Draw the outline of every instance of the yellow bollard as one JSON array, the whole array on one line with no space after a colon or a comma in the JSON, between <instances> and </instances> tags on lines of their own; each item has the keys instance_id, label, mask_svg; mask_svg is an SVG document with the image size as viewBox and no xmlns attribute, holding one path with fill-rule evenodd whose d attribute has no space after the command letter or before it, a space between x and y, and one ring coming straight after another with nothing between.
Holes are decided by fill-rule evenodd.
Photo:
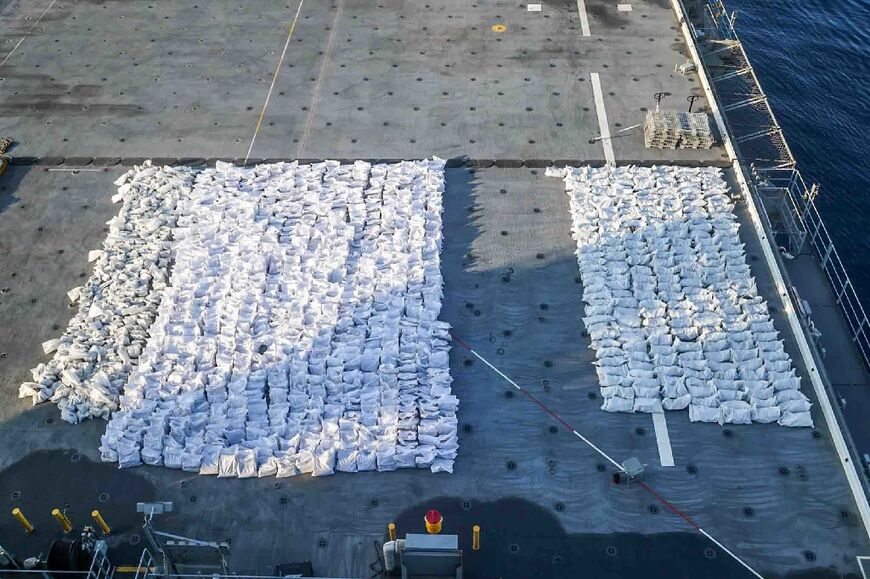
<instances>
[{"instance_id":1,"label":"yellow bollard","mask_svg":"<svg viewBox=\"0 0 870 579\"><path fill-rule=\"evenodd\" d=\"M72 526L71 522L67 516L63 512L56 508L51 511L53 517L57 520L63 529L64 533L68 534L72 531Z\"/></svg>"},{"instance_id":2,"label":"yellow bollard","mask_svg":"<svg viewBox=\"0 0 870 579\"><path fill-rule=\"evenodd\" d=\"M474 551L478 551L480 547L480 525L473 525L473 537L472 548Z\"/></svg>"},{"instance_id":3,"label":"yellow bollard","mask_svg":"<svg viewBox=\"0 0 870 579\"><path fill-rule=\"evenodd\" d=\"M389 523L388 526L388 534L390 541L395 541L396 539L396 524L394 523Z\"/></svg>"},{"instance_id":4,"label":"yellow bollard","mask_svg":"<svg viewBox=\"0 0 870 579\"><path fill-rule=\"evenodd\" d=\"M111 529L106 522L98 510L94 509L91 513L92 517L96 522L101 529L104 534L108 535L111 531Z\"/></svg>"},{"instance_id":5,"label":"yellow bollard","mask_svg":"<svg viewBox=\"0 0 870 579\"><path fill-rule=\"evenodd\" d=\"M27 533L30 534L34 532L35 528L29 521L20 509L16 507L12 510L12 514L19 522Z\"/></svg>"}]
</instances>

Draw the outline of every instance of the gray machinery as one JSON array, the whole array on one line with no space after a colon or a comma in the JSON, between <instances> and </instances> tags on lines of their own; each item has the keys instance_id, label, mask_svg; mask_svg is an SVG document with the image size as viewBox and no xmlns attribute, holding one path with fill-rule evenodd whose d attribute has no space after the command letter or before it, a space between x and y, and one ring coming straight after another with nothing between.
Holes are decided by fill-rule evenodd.
<instances>
[{"instance_id":1,"label":"gray machinery","mask_svg":"<svg viewBox=\"0 0 870 579\"><path fill-rule=\"evenodd\" d=\"M179 574L225 575L229 573L226 557L229 553L228 543L205 541L176 535L156 530L152 523L153 516L173 511L173 505L170 501L157 503L137 503L137 512L145 514L143 531L151 548L143 551L139 569L145 569L143 577ZM153 565L154 571L150 571Z\"/></svg>"},{"instance_id":2,"label":"gray machinery","mask_svg":"<svg viewBox=\"0 0 870 579\"><path fill-rule=\"evenodd\" d=\"M389 542L384 545L384 555L385 571L390 574L400 569L402 579L444 578L461 579L463 575L463 553L458 547L458 536L454 535L426 534L408 534L405 538Z\"/></svg>"}]
</instances>

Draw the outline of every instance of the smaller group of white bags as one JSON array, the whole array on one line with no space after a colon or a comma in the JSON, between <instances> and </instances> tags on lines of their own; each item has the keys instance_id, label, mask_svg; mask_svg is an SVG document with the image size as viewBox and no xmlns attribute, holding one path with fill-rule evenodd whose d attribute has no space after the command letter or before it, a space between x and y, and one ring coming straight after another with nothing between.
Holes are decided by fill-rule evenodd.
<instances>
[{"instance_id":1,"label":"smaller group of white bags","mask_svg":"<svg viewBox=\"0 0 870 579\"><path fill-rule=\"evenodd\" d=\"M812 426L809 399L799 390L800 382L748 267L731 201L719 168L649 167L567 168L548 172L565 180L569 197L585 305L584 324L592 341L604 410L614 412L658 412L688 408L691 421L739 424L776 422L785 426Z\"/></svg>"},{"instance_id":2,"label":"smaller group of white bags","mask_svg":"<svg viewBox=\"0 0 870 579\"><path fill-rule=\"evenodd\" d=\"M75 288L68 293L72 307L78 304L78 309L62 337L42 343L45 354L54 353L52 359L32 369L33 381L22 384L19 390L20 397L30 397L35 404L49 400L58 404L63 420L74 423L93 417L107 418L118 406L119 394L146 343L148 330L156 316L162 293L167 283L172 233L176 224L178 201L190 191L194 173L188 168L156 167L147 162L142 166L131 169L115 182L119 188L112 202L123 202L119 214L108 222L108 233L102 249L90 252L89 259L95 262L93 274L84 286Z\"/></svg>"},{"instance_id":3,"label":"smaller group of white bags","mask_svg":"<svg viewBox=\"0 0 870 579\"><path fill-rule=\"evenodd\" d=\"M443 293L440 268L443 161L435 160L387 165L323 163L308 165L285 163L244 168L222 163L197 175L191 193L180 203L173 253L175 261L145 348L102 438L102 458L125 467L144 463L227 477L314 475L414 467L451 472L457 449L457 398L452 395L448 361L449 325L438 320Z\"/></svg>"}]
</instances>

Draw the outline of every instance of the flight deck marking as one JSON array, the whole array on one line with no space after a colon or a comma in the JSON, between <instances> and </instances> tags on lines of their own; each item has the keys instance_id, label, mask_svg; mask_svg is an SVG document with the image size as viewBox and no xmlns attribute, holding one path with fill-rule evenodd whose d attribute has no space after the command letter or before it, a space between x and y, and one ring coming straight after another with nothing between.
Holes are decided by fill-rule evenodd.
<instances>
[{"instance_id":1,"label":"flight deck marking","mask_svg":"<svg viewBox=\"0 0 870 579\"><path fill-rule=\"evenodd\" d=\"M577 6L581 24L581 30L583 36L587 37L591 36L587 12L586 11L585 0L577 0Z\"/></svg>"},{"instance_id":2,"label":"flight deck marking","mask_svg":"<svg viewBox=\"0 0 870 579\"><path fill-rule=\"evenodd\" d=\"M512 380L457 336L451 333L453 340L468 351L538 406L544 411L606 459L617 467L620 471L625 472L623 467L575 429L558 414ZM765 579L747 563L711 535L689 516L672 503L663 497L652 487L640 479L635 479L635 484L640 486L668 509L687 523L690 527L704 536L736 561L754 576L760 579Z\"/></svg>"},{"instance_id":3,"label":"flight deck marking","mask_svg":"<svg viewBox=\"0 0 870 579\"><path fill-rule=\"evenodd\" d=\"M672 467L675 465L665 415L662 411L657 413L652 413L652 417L661 466L668 467Z\"/></svg>"},{"instance_id":4,"label":"flight deck marking","mask_svg":"<svg viewBox=\"0 0 870 579\"><path fill-rule=\"evenodd\" d=\"M858 563L859 569L861 572L863 579L869 579L864 567L863 561L870 561L870 556L857 556L856 558Z\"/></svg>"},{"instance_id":5,"label":"flight deck marking","mask_svg":"<svg viewBox=\"0 0 870 579\"><path fill-rule=\"evenodd\" d=\"M451 334L454 340L469 351L473 355L481 361L502 378L523 394L550 415L569 431L580 439L621 471L624 471L623 466L610 456L581 434L557 414L520 386L472 348L455 335Z\"/></svg>"},{"instance_id":6,"label":"flight deck marking","mask_svg":"<svg viewBox=\"0 0 870 579\"><path fill-rule=\"evenodd\" d=\"M244 160L246 163L250 156L253 148L272 94L291 40L293 34L295 30L301 10L305 0L300 0L296 13L290 27L282 53L275 70L272 81L256 125L252 139Z\"/></svg>"},{"instance_id":7,"label":"flight deck marking","mask_svg":"<svg viewBox=\"0 0 870 579\"><path fill-rule=\"evenodd\" d=\"M611 138L603 97L599 75L598 73L590 73L600 132L600 138L604 151L606 162L611 165L615 165L615 158Z\"/></svg>"},{"instance_id":8,"label":"flight deck marking","mask_svg":"<svg viewBox=\"0 0 870 579\"><path fill-rule=\"evenodd\" d=\"M632 8L631 4L623 3L619 3L621 4L617 4L617 11L620 12L631 12Z\"/></svg>"},{"instance_id":9,"label":"flight deck marking","mask_svg":"<svg viewBox=\"0 0 870 579\"><path fill-rule=\"evenodd\" d=\"M297 151L297 158L301 158L307 140L310 135L313 121L316 111L327 65L330 58L337 32L339 22L343 9L343 0L339 0L329 37L327 47L324 53L323 58L314 91L306 123Z\"/></svg>"},{"instance_id":10,"label":"flight deck marking","mask_svg":"<svg viewBox=\"0 0 870 579\"><path fill-rule=\"evenodd\" d=\"M13 54L20 46L23 42L33 31L48 11L52 8L56 1L57 0L52 0L48 6L40 15L36 20L29 30L25 33L3 60L0 64L0 67L4 66L9 59Z\"/></svg>"}]
</instances>

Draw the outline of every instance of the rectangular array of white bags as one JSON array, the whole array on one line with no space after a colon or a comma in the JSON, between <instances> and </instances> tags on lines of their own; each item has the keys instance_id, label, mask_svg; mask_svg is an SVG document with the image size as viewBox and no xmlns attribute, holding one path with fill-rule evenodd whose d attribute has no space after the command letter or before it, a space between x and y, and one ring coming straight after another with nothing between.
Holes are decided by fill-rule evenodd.
<instances>
[{"instance_id":1,"label":"rectangular array of white bags","mask_svg":"<svg viewBox=\"0 0 870 579\"><path fill-rule=\"evenodd\" d=\"M227 477L276 476L415 467L451 472L457 449L457 400L451 393L448 363L449 325L437 320L443 295L440 267L443 160L387 165L320 163L312 165L282 164L243 168L223 163L198 175L190 196L181 204L173 271L147 346L102 439L103 458L128 467L142 462Z\"/></svg>"},{"instance_id":2,"label":"rectangular array of white bags","mask_svg":"<svg viewBox=\"0 0 870 579\"><path fill-rule=\"evenodd\" d=\"M569 196L585 305L584 323L590 337L605 412L655 412L688 408L691 421L739 424L776 422L785 426L812 426L809 399L799 391L800 381L770 316L765 300L759 296L738 235L739 226L719 168L650 167L622 167L550 169L547 174L564 178Z\"/></svg>"},{"instance_id":3,"label":"rectangular array of white bags","mask_svg":"<svg viewBox=\"0 0 870 579\"><path fill-rule=\"evenodd\" d=\"M57 347L55 359L33 371L38 381L22 385L22 395L57 401L69 421L112 414L100 447L103 459L127 467L144 463L227 477L284 476L416 467L451 473L457 450L457 398L452 395L448 361L449 325L437 320L443 299L440 267L443 160L385 164L323 162L310 165L283 163L244 168L224 163L196 174L188 169L155 168L147 164L119 178L119 199L124 201L91 280L81 294L81 309Z\"/></svg>"}]
</instances>

